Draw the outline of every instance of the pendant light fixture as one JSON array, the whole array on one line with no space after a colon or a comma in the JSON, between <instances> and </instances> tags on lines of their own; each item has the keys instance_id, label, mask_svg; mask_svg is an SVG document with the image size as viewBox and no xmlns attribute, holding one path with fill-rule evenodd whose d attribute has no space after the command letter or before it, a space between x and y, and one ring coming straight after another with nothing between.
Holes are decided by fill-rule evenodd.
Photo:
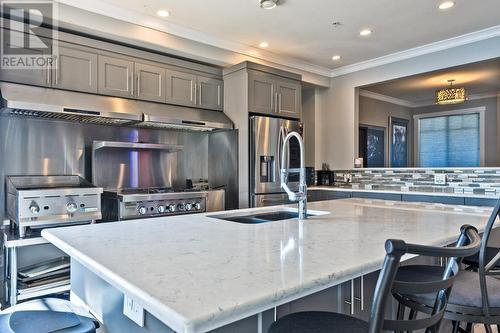
<instances>
[{"instance_id":1,"label":"pendant light fixture","mask_svg":"<svg viewBox=\"0 0 500 333\"><path fill-rule=\"evenodd\" d=\"M279 0L259 0L260 6L261 8L266 9L272 9L276 7L278 3Z\"/></svg>"},{"instance_id":2,"label":"pendant light fixture","mask_svg":"<svg viewBox=\"0 0 500 333\"><path fill-rule=\"evenodd\" d=\"M436 91L436 103L440 105L453 104L457 104L462 103L466 101L466 92L464 87L454 87L453 85L454 79L447 81L451 84L448 88L441 89Z\"/></svg>"}]
</instances>

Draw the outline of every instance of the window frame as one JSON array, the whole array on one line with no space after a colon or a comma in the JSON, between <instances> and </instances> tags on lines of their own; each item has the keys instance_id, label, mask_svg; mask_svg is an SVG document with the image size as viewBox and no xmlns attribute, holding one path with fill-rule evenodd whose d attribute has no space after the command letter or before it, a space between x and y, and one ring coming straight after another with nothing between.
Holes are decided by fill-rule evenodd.
<instances>
[{"instance_id":1,"label":"window frame","mask_svg":"<svg viewBox=\"0 0 500 333\"><path fill-rule=\"evenodd\" d=\"M485 167L485 113L486 107L482 106L480 107L443 111L428 113L417 114L413 116L414 124L414 136L415 142L414 159L416 167L421 167L419 157L420 135L420 120L423 119L434 118L438 117L459 115L472 114L479 114L479 119L480 151L480 167Z\"/></svg>"}]
</instances>

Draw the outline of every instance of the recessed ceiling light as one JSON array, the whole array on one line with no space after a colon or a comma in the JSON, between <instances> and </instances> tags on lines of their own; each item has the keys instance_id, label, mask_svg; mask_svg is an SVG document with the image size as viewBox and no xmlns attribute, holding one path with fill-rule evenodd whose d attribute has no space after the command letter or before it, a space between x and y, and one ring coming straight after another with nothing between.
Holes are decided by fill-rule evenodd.
<instances>
[{"instance_id":1,"label":"recessed ceiling light","mask_svg":"<svg viewBox=\"0 0 500 333\"><path fill-rule=\"evenodd\" d=\"M260 6L261 8L266 9L272 9L276 7L279 0L259 0Z\"/></svg>"},{"instance_id":2,"label":"recessed ceiling light","mask_svg":"<svg viewBox=\"0 0 500 333\"><path fill-rule=\"evenodd\" d=\"M359 34L362 36L368 36L372 34L372 30L368 29L365 29L361 30Z\"/></svg>"},{"instance_id":3,"label":"recessed ceiling light","mask_svg":"<svg viewBox=\"0 0 500 333\"><path fill-rule=\"evenodd\" d=\"M444 10L448 9L454 6L455 4L455 2L451 1L446 1L442 2L439 6L439 9Z\"/></svg>"},{"instance_id":4,"label":"recessed ceiling light","mask_svg":"<svg viewBox=\"0 0 500 333\"><path fill-rule=\"evenodd\" d=\"M165 10L161 9L163 10L158 10L157 13L157 15L164 18L169 16L170 12L169 14L169 11Z\"/></svg>"},{"instance_id":5,"label":"recessed ceiling light","mask_svg":"<svg viewBox=\"0 0 500 333\"><path fill-rule=\"evenodd\" d=\"M262 41L259 45L260 48L267 48L269 46L268 42L263 41L263 43Z\"/></svg>"},{"instance_id":6,"label":"recessed ceiling light","mask_svg":"<svg viewBox=\"0 0 500 333\"><path fill-rule=\"evenodd\" d=\"M339 55L334 55L332 58L332 60L337 61L341 59L341 56Z\"/></svg>"}]
</instances>

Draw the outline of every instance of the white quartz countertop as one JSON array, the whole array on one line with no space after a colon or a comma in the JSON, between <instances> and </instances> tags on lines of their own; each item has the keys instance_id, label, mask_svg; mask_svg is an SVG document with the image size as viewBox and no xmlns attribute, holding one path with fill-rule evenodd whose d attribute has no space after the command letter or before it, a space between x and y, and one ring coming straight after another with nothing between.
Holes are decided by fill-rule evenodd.
<instances>
[{"instance_id":1,"label":"white quartz countertop","mask_svg":"<svg viewBox=\"0 0 500 333\"><path fill-rule=\"evenodd\" d=\"M471 207L359 199L345 199L310 203L309 210L328 212L304 221L289 220L249 225L215 219L210 216L228 212L199 214L69 227L43 230L42 235L77 261L122 292L132 297L149 312L178 333L205 332L316 292L379 269L385 255L384 243L387 238L403 239L408 242L432 245L446 245L456 240L461 224L472 224L482 231L492 210L487 207ZM282 206L252 209L246 211L266 211L286 208Z\"/></svg>"}]
</instances>

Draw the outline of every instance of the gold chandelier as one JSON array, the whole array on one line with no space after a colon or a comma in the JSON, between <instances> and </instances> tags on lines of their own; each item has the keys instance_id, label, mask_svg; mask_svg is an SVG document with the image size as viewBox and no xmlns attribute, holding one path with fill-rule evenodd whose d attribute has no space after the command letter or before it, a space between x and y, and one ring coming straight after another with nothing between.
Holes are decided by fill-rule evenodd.
<instances>
[{"instance_id":1,"label":"gold chandelier","mask_svg":"<svg viewBox=\"0 0 500 333\"><path fill-rule=\"evenodd\" d=\"M441 89L436 91L436 103L441 105L462 103L466 101L466 92L464 87L454 87L452 83L456 80L447 80L451 85L447 88Z\"/></svg>"}]
</instances>

